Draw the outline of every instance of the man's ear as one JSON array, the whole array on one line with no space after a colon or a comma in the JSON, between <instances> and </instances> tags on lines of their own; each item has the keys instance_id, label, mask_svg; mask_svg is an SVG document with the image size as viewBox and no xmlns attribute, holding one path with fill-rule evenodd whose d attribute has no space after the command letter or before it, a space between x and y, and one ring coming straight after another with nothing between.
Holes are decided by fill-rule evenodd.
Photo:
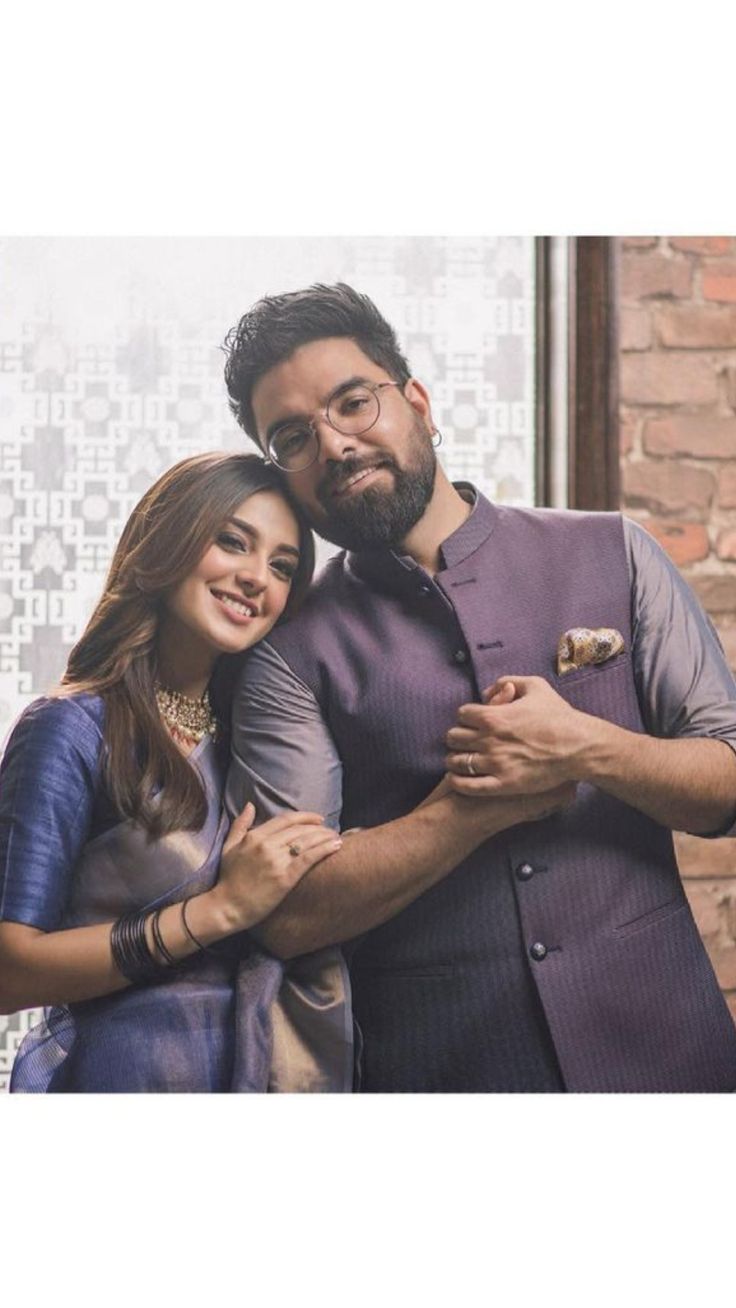
<instances>
[{"instance_id":1,"label":"man's ear","mask_svg":"<svg viewBox=\"0 0 736 1308\"><path fill-rule=\"evenodd\" d=\"M418 414L423 418L429 430L433 430L433 424L431 410L431 403L428 391L422 383L414 378L410 378L404 389L405 397Z\"/></svg>"}]
</instances>

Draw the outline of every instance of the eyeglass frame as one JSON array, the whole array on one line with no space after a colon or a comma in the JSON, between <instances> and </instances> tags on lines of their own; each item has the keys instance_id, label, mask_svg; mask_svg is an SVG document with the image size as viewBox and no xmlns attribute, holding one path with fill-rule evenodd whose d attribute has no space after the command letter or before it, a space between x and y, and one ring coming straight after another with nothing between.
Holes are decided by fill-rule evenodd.
<instances>
[{"instance_id":1,"label":"eyeglass frame","mask_svg":"<svg viewBox=\"0 0 736 1308\"><path fill-rule=\"evenodd\" d=\"M278 431L269 440L267 448L268 456L265 460L266 464L274 466L288 475L296 475L312 467L319 457L320 449L320 436L315 424L318 418L322 418L337 434L345 436L362 436L372 429L380 419L381 407L378 391L388 387L399 387L403 389L406 384L398 381L388 381L380 383L369 381L355 381L352 387L348 387L343 391L341 386L336 388L323 409L319 409L309 420L304 420L304 427L310 430L315 442L315 455L303 468L295 469L284 468L275 458L271 457L271 444ZM376 416L368 426L359 432L346 433L336 426L329 416L328 410L333 400L350 389L362 388L370 391L375 395L377 406ZM300 420L294 419L294 426ZM289 426L288 420L282 426Z\"/></svg>"}]
</instances>

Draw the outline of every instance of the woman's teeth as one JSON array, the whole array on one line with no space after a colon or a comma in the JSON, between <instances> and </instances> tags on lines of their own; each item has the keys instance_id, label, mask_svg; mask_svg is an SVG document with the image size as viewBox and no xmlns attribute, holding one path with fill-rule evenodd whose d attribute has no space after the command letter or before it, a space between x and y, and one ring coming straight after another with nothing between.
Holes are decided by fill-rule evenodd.
<instances>
[{"instance_id":1,"label":"woman's teeth","mask_svg":"<svg viewBox=\"0 0 736 1308\"><path fill-rule=\"evenodd\" d=\"M213 591L212 593L223 603L238 613L245 616L254 616L252 608L237 600L221 592Z\"/></svg>"}]
</instances>

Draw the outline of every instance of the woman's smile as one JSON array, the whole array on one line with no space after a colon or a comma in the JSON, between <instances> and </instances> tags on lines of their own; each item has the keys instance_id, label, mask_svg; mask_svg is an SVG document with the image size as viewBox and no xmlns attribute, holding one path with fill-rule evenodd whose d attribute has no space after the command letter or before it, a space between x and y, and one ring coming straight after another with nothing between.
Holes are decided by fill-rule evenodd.
<instances>
[{"instance_id":1,"label":"woman's smile","mask_svg":"<svg viewBox=\"0 0 736 1308\"><path fill-rule=\"evenodd\" d=\"M254 602L219 588L211 587L210 592L217 602L219 607L225 611L229 619L238 623L248 623L254 618L259 616L258 607Z\"/></svg>"}]
</instances>

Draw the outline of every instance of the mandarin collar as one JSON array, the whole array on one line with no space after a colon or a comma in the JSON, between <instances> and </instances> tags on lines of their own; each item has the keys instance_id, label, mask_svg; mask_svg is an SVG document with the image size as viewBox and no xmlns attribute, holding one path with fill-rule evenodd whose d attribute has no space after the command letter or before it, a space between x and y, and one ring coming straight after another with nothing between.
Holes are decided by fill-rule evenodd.
<instances>
[{"instance_id":1,"label":"mandarin collar","mask_svg":"<svg viewBox=\"0 0 736 1308\"><path fill-rule=\"evenodd\" d=\"M466 519L441 545L439 551L441 564L440 571L456 567L462 563L490 537L496 522L497 508L469 482L454 482L454 488L467 500L471 502L471 511ZM402 555L392 549L387 548L373 551L348 552L347 563L350 571L362 578L372 581L388 581L393 577L399 579L420 569L420 565L409 555Z\"/></svg>"}]
</instances>

